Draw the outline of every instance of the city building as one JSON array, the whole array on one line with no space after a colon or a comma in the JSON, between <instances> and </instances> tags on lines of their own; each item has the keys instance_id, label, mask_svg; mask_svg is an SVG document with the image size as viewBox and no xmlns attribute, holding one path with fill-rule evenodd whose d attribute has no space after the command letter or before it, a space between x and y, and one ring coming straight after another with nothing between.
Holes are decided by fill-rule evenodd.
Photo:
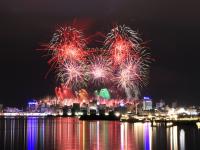
<instances>
[{"instance_id":1,"label":"city building","mask_svg":"<svg viewBox=\"0 0 200 150\"><path fill-rule=\"evenodd\" d=\"M28 111L35 112L36 111L38 107L38 103L35 99L31 99L28 103Z\"/></svg>"},{"instance_id":2,"label":"city building","mask_svg":"<svg viewBox=\"0 0 200 150\"><path fill-rule=\"evenodd\" d=\"M76 113L80 112L80 104L78 103L73 103L71 110L73 115L78 114Z\"/></svg>"},{"instance_id":3,"label":"city building","mask_svg":"<svg viewBox=\"0 0 200 150\"><path fill-rule=\"evenodd\" d=\"M18 109L19 108L13 107L5 107L7 108L3 111L6 113L18 113L23 111Z\"/></svg>"},{"instance_id":4,"label":"city building","mask_svg":"<svg viewBox=\"0 0 200 150\"><path fill-rule=\"evenodd\" d=\"M144 97L143 100L143 110L151 110L152 108L152 99L148 97Z\"/></svg>"},{"instance_id":5,"label":"city building","mask_svg":"<svg viewBox=\"0 0 200 150\"><path fill-rule=\"evenodd\" d=\"M173 101L175 102L172 102L172 108L176 108L177 106L177 101Z\"/></svg>"},{"instance_id":6,"label":"city building","mask_svg":"<svg viewBox=\"0 0 200 150\"><path fill-rule=\"evenodd\" d=\"M156 103L156 108L159 109L164 107L165 106L165 102L161 99L160 101Z\"/></svg>"}]
</instances>

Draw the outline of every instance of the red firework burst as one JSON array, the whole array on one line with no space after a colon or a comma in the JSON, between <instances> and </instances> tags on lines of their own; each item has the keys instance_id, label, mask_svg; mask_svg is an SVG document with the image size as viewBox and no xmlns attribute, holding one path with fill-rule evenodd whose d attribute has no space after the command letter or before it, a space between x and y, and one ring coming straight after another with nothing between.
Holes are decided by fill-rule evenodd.
<instances>
[{"instance_id":1,"label":"red firework burst","mask_svg":"<svg viewBox=\"0 0 200 150\"><path fill-rule=\"evenodd\" d=\"M85 52L86 42L81 31L74 29L76 28L70 27L61 27L55 32L51 41L49 45L48 44L48 49L50 50L52 55L52 59L49 60L49 63L62 63L66 61L80 61L84 60L87 54L86 50Z\"/></svg>"},{"instance_id":2,"label":"red firework burst","mask_svg":"<svg viewBox=\"0 0 200 150\"><path fill-rule=\"evenodd\" d=\"M122 63L126 60L127 57L130 57L131 51L131 49L132 47L130 42L123 39L120 36L117 38L116 39L110 48L110 50L111 58L114 64L117 65L121 64Z\"/></svg>"}]
</instances>

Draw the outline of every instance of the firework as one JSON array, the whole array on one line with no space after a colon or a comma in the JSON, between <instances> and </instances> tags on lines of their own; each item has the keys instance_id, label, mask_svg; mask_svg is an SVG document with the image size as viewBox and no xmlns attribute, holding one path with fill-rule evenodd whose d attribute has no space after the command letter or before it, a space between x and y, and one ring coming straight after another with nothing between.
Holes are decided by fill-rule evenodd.
<instances>
[{"instance_id":1,"label":"firework","mask_svg":"<svg viewBox=\"0 0 200 150\"><path fill-rule=\"evenodd\" d=\"M135 99L137 99L140 93L140 89L142 86L147 84L147 77L149 72L149 68L147 64L146 65L146 60L142 59L144 58L142 57L139 58L134 60L134 59L127 60L122 64L120 66L118 69L118 70L114 79L117 86L125 90L126 94L129 99L133 97L131 96L134 95Z\"/></svg>"},{"instance_id":2,"label":"firework","mask_svg":"<svg viewBox=\"0 0 200 150\"><path fill-rule=\"evenodd\" d=\"M87 53L84 50L86 46L86 42L81 31L74 29L76 28L70 27L61 27L53 34L53 38L52 39L48 45L48 49L50 50L52 57L49 61L49 63L55 62L58 63L62 63L66 61L75 61L75 62L84 60Z\"/></svg>"},{"instance_id":3,"label":"firework","mask_svg":"<svg viewBox=\"0 0 200 150\"><path fill-rule=\"evenodd\" d=\"M117 85L117 86L122 88L123 89L124 89L128 99L132 98L133 94L137 100L139 93L139 90L141 86L146 84L149 67L150 57L149 53L147 53L145 48L141 46L140 41L141 43L141 40L138 36L137 32L136 32L132 30L128 27L124 25L122 26L117 26L113 29L111 31L107 36L106 40L105 41L105 46L107 49L107 54L110 58L115 67L114 68L114 69L116 73L114 78L113 79Z\"/></svg>"},{"instance_id":4,"label":"firework","mask_svg":"<svg viewBox=\"0 0 200 150\"><path fill-rule=\"evenodd\" d=\"M128 58L133 56L137 50L138 46L139 46L139 42L137 42L141 39L138 37L136 32L130 29L130 28L123 25L124 26L117 26L116 28L112 29L110 33L108 34L106 39L105 41L105 45L108 50L108 52L112 60L115 65L118 65L122 63Z\"/></svg>"},{"instance_id":5,"label":"firework","mask_svg":"<svg viewBox=\"0 0 200 150\"><path fill-rule=\"evenodd\" d=\"M119 70L116 74L115 80L117 81L118 87L127 88L131 88L137 84L139 79L140 79L139 71L139 67L140 67L138 63L130 61L126 63L125 63L120 66Z\"/></svg>"},{"instance_id":6,"label":"firework","mask_svg":"<svg viewBox=\"0 0 200 150\"><path fill-rule=\"evenodd\" d=\"M83 86L87 86L88 82L98 85L107 85L109 82L109 86L114 86L124 90L126 94L128 99L131 99L133 94L137 99L140 92L140 89L142 86L147 84L147 79L149 71L150 55L145 48L141 46L141 40L137 33L128 27L124 25L122 26L117 26L111 30L106 39L104 48L100 49L95 48L89 49L87 48L87 44L82 32L72 27L62 27L57 30L54 34L52 39L48 45L48 49L50 50L51 58L49 61L49 63L56 66L57 75L60 81L72 89L76 88L80 88Z\"/></svg>"},{"instance_id":7,"label":"firework","mask_svg":"<svg viewBox=\"0 0 200 150\"><path fill-rule=\"evenodd\" d=\"M82 85L86 82L85 73L85 71L86 73L85 68L83 64L81 64L70 62L66 62L68 63L64 63L62 67L59 68L58 78L60 78L64 83L67 87L76 88Z\"/></svg>"},{"instance_id":8,"label":"firework","mask_svg":"<svg viewBox=\"0 0 200 150\"><path fill-rule=\"evenodd\" d=\"M104 84L108 82L111 77L112 79L113 72L112 74L113 69L110 60L105 57L99 56L101 57L93 57L93 58L90 62L88 73L89 76L93 83L97 83L98 84L102 83Z\"/></svg>"}]
</instances>

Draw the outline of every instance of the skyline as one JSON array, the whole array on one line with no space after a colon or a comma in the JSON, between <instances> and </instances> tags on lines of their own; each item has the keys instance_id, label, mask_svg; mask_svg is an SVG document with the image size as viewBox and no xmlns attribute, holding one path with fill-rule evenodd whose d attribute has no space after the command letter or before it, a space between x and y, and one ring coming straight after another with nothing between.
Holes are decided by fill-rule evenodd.
<instances>
[{"instance_id":1,"label":"skyline","mask_svg":"<svg viewBox=\"0 0 200 150\"><path fill-rule=\"evenodd\" d=\"M198 15L197 6L193 4L191 9L186 3L182 2L178 11L174 4L169 2L166 4L156 1L149 6L148 3L138 2L132 2L129 0L122 3L111 1L108 4L103 1L98 3L102 9L91 6L95 3L86 2L82 6L80 1L78 1L80 5L76 5L75 1L71 3L64 2L58 3L51 1L48 3L36 1L26 2L23 7L22 0L16 3L6 2L0 2L2 23L0 25L1 40L0 49L2 53L0 62L1 72L1 95L0 102L6 105L17 106L24 105L27 99L32 98L37 98L45 96L48 94L54 94L54 89L56 86L56 81L54 77L55 73L50 73L46 79L44 79L49 67L46 61L48 59L41 56L45 53L35 50L40 48L40 44L48 41L52 36L52 34L57 26L70 23L75 19L85 22L90 28L87 34L92 34L97 31L106 34L115 23L124 24L139 32L145 42L146 40L152 56L155 60L151 65L149 83L147 87L143 89L143 95L150 95L154 99L158 99L162 98L168 102L169 99L178 101L183 104L199 104L200 95L198 93L199 80L198 63L199 48L198 43L198 36L200 32L199 28L200 22ZM56 3L59 7L59 10L53 7ZM92 43L92 46L96 44L99 48L99 43ZM76 9L70 9L71 7ZM44 7L46 5L49 7Z\"/></svg>"}]
</instances>

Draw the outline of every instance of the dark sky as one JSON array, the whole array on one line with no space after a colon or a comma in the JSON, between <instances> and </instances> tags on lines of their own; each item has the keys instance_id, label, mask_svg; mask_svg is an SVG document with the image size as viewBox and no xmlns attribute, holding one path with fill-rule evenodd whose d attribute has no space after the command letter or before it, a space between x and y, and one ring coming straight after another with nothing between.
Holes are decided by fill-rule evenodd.
<instances>
[{"instance_id":1,"label":"dark sky","mask_svg":"<svg viewBox=\"0 0 200 150\"><path fill-rule=\"evenodd\" d=\"M163 1L159 0L75 0L71 1L63 0L6 0L0 2L0 53L1 51L0 67L1 71L0 76L0 103L12 106L19 106L24 105L28 98L39 98L49 94L53 94L54 88L56 84L53 73L49 75L46 80L44 77L49 68L45 58L41 56L45 54L35 49L40 48L40 44L49 41L57 25L62 25L73 21L73 19L84 20L90 23L90 28L86 31L91 33L97 31L105 33L109 32L114 23L125 24L138 31L142 37L144 41L150 41L147 45L150 49L155 61L152 65L150 77L150 84L143 90L143 94L150 95L156 100L162 98L169 102L176 100L181 104L200 104L200 94L199 90L200 80L199 58L200 54L199 42L200 38L200 2L184 0Z\"/></svg>"}]
</instances>

